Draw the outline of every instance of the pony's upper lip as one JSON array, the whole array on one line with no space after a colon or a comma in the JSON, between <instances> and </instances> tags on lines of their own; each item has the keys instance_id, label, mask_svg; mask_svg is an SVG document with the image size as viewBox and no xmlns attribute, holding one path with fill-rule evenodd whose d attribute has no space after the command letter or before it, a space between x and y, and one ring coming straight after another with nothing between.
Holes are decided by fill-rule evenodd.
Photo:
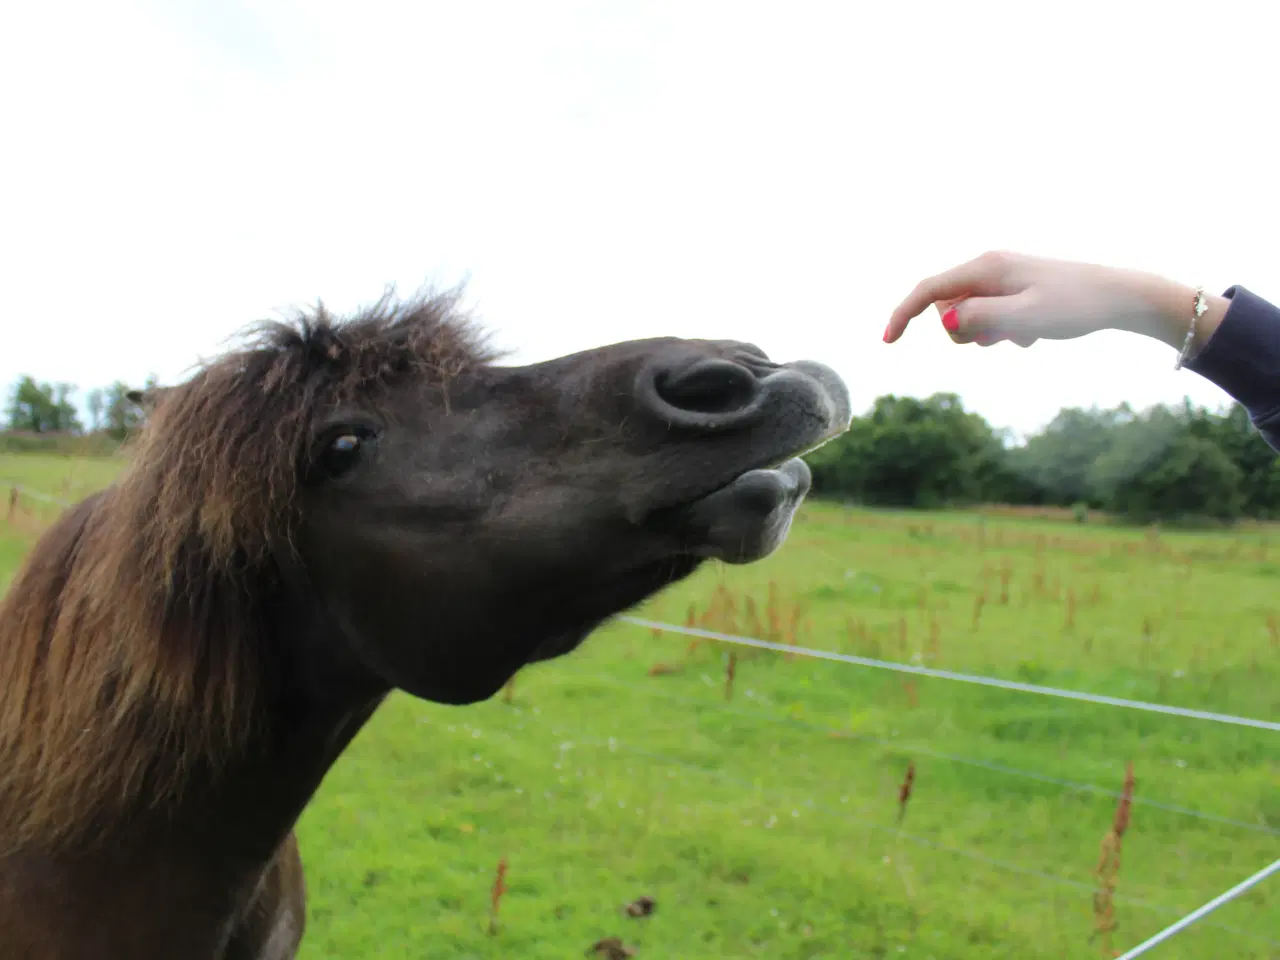
<instances>
[{"instance_id":1,"label":"pony's upper lip","mask_svg":"<svg viewBox=\"0 0 1280 960\"><path fill-rule=\"evenodd\" d=\"M723 492L750 474L768 471L779 471L788 464L801 459L844 433L848 424L840 424L826 432L818 440L791 447L787 452L758 457L742 466L724 474L695 493L651 506L638 520L639 524L645 526L665 527L697 508L699 504Z\"/></svg>"},{"instance_id":2,"label":"pony's upper lip","mask_svg":"<svg viewBox=\"0 0 1280 960\"><path fill-rule=\"evenodd\" d=\"M827 432L819 441L795 448L790 452L775 457L761 458L745 468L738 471L719 483L711 487L704 492L673 505L672 508L691 507L733 485L749 474L759 471L777 471L793 461L802 459L843 434L848 429L846 424Z\"/></svg>"}]
</instances>

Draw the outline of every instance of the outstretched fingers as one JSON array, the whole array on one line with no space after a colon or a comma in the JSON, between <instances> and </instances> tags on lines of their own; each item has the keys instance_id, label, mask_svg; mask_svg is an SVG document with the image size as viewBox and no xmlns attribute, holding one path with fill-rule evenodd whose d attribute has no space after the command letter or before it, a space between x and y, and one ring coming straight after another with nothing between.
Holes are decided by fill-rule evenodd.
<instances>
[{"instance_id":1,"label":"outstretched fingers","mask_svg":"<svg viewBox=\"0 0 1280 960\"><path fill-rule=\"evenodd\" d=\"M995 296L1011 292L1009 286L1010 264L1005 254L988 253L944 272L921 281L893 312L884 333L884 342L891 343L899 339L910 322L932 304L937 304L944 316L960 302L974 296Z\"/></svg>"}]
</instances>

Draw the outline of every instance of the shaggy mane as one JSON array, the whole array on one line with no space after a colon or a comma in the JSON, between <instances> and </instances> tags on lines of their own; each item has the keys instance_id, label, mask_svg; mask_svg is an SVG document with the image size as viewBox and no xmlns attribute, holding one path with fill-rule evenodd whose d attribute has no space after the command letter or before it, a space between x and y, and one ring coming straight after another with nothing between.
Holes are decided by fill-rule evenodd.
<instances>
[{"instance_id":1,"label":"shaggy mane","mask_svg":"<svg viewBox=\"0 0 1280 960\"><path fill-rule=\"evenodd\" d=\"M277 583L278 558L290 548L300 474L317 416L353 400L376 405L382 392L409 377L437 383L496 358L458 306L455 291L397 302L390 293L350 319L337 320L323 308L253 329L244 346L202 365L186 383L161 390L126 469L114 485L69 509L37 543L0 603L0 853L31 843L47 847L90 841L110 823L145 809L168 808L193 779L205 783L265 729L264 680L270 643L263 610Z\"/></svg>"}]
</instances>

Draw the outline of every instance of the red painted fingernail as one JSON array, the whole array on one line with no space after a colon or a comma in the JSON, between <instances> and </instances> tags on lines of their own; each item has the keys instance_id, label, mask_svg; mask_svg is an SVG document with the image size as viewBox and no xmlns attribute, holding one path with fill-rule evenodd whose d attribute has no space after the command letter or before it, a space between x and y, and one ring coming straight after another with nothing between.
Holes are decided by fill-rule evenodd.
<instances>
[{"instance_id":1,"label":"red painted fingernail","mask_svg":"<svg viewBox=\"0 0 1280 960\"><path fill-rule=\"evenodd\" d=\"M889 332L890 332L887 326L883 335L883 342L889 342Z\"/></svg>"},{"instance_id":2,"label":"red painted fingernail","mask_svg":"<svg viewBox=\"0 0 1280 960\"><path fill-rule=\"evenodd\" d=\"M959 325L956 307L952 307L943 314L942 320L942 324L945 330L951 333L958 331Z\"/></svg>"}]
</instances>

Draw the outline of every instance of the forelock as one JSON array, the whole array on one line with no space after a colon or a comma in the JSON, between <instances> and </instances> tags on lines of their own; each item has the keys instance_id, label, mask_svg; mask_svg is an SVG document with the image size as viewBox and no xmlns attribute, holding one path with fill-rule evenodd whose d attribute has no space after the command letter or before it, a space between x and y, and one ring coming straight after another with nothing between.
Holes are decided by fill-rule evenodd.
<instances>
[{"instance_id":1,"label":"forelock","mask_svg":"<svg viewBox=\"0 0 1280 960\"><path fill-rule=\"evenodd\" d=\"M315 420L334 407L358 401L376 406L389 388L405 379L443 383L469 369L491 363L497 356L472 320L459 309L457 291L422 295L400 302L389 292L372 306L348 318L336 318L321 304L290 319L260 324L248 332L241 347L201 366L187 382L161 393L136 446L133 469L124 482L136 485L136 502L157 535L152 560L170 573L180 544L195 534L207 548L215 565L259 558L286 541L298 483L299 469Z\"/></svg>"}]
</instances>

